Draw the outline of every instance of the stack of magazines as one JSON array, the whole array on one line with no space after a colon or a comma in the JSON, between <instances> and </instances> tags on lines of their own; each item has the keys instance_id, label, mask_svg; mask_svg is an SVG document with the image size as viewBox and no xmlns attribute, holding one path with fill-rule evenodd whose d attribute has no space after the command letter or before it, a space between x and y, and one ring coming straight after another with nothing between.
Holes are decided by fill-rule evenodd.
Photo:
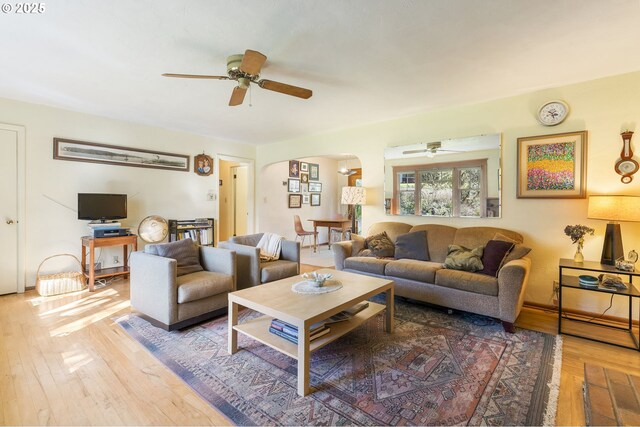
<instances>
[{"instance_id":1,"label":"stack of magazines","mask_svg":"<svg viewBox=\"0 0 640 427\"><path fill-rule=\"evenodd\" d=\"M269 331L274 334L279 336L295 344L298 344L298 328L295 326L278 319L272 319ZM330 332L330 328L323 322L318 322L310 327L310 342Z\"/></svg>"}]
</instances>

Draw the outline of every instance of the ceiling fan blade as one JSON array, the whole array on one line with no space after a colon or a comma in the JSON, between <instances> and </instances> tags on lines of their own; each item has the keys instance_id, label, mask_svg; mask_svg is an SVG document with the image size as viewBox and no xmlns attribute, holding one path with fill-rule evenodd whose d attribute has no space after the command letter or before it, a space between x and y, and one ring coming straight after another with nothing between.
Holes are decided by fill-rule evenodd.
<instances>
[{"instance_id":1,"label":"ceiling fan blade","mask_svg":"<svg viewBox=\"0 0 640 427\"><path fill-rule=\"evenodd\" d=\"M241 71L251 75L258 75L261 69L267 58L266 56L259 52L251 50L246 50L241 63L239 67Z\"/></svg>"},{"instance_id":2,"label":"ceiling fan blade","mask_svg":"<svg viewBox=\"0 0 640 427\"><path fill-rule=\"evenodd\" d=\"M247 89L238 86L234 88L229 102L229 106L236 106L242 104L246 93Z\"/></svg>"},{"instance_id":3,"label":"ceiling fan blade","mask_svg":"<svg viewBox=\"0 0 640 427\"><path fill-rule=\"evenodd\" d=\"M185 74L183 74L165 73L161 76L168 77L186 78L199 79L212 79L225 80L230 78L226 76L199 75Z\"/></svg>"},{"instance_id":4,"label":"ceiling fan blade","mask_svg":"<svg viewBox=\"0 0 640 427\"><path fill-rule=\"evenodd\" d=\"M282 83L269 80L261 80L257 82L260 87L269 90L293 96L305 99L311 98L312 94L311 90Z\"/></svg>"}]
</instances>

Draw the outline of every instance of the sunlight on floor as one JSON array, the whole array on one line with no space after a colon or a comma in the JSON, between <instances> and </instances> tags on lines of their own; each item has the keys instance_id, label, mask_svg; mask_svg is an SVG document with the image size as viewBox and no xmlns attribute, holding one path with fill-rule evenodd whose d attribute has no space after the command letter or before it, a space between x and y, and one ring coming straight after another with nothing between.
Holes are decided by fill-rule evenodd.
<instances>
[{"instance_id":1,"label":"sunlight on floor","mask_svg":"<svg viewBox=\"0 0 640 427\"><path fill-rule=\"evenodd\" d=\"M68 373L73 373L80 368L89 364L94 360L87 352L79 351L71 351L67 352L63 352L61 355L65 366L67 367Z\"/></svg>"},{"instance_id":2,"label":"sunlight on floor","mask_svg":"<svg viewBox=\"0 0 640 427\"><path fill-rule=\"evenodd\" d=\"M111 316L120 311L130 307L130 302L128 301L113 302L102 308L102 310L87 317L83 317L52 330L49 334L53 337L66 335L77 331L101 320Z\"/></svg>"}]
</instances>

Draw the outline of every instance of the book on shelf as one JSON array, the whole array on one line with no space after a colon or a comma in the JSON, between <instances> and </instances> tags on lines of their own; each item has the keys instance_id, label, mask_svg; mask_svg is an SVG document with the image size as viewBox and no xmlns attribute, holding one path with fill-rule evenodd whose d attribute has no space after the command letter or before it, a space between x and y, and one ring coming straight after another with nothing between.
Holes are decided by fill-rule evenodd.
<instances>
[{"instance_id":1,"label":"book on shelf","mask_svg":"<svg viewBox=\"0 0 640 427\"><path fill-rule=\"evenodd\" d=\"M295 326L282 321L278 319L273 319L269 328L269 332L286 339L293 343L298 344L298 328ZM310 342L330 332L330 328L323 322L318 322L310 327Z\"/></svg>"}]
</instances>

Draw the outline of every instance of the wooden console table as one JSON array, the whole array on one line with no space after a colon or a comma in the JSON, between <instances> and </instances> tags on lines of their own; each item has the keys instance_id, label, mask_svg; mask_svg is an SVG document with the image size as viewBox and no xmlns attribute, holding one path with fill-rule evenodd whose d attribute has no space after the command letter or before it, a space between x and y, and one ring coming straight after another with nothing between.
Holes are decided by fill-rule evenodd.
<instances>
[{"instance_id":1,"label":"wooden console table","mask_svg":"<svg viewBox=\"0 0 640 427\"><path fill-rule=\"evenodd\" d=\"M89 291L93 292L96 279L118 276L124 276L129 275L128 256L128 246L132 245L132 251L137 251L137 235L126 236L95 238L91 236L86 236L82 237L82 265L84 274L89 279L88 283ZM122 267L114 267L95 270L95 248L110 247L112 246L123 246L123 254ZM87 248L89 252L89 261L88 266L86 260Z\"/></svg>"},{"instance_id":2,"label":"wooden console table","mask_svg":"<svg viewBox=\"0 0 640 427\"><path fill-rule=\"evenodd\" d=\"M317 227L327 227L329 238L329 249L331 245L331 228L339 228L344 236L345 231L350 227L352 221L350 219L343 217L332 217L334 218L320 219L309 219L308 221L313 222L314 232L314 252L317 252L317 248L318 244L317 239Z\"/></svg>"}]
</instances>

